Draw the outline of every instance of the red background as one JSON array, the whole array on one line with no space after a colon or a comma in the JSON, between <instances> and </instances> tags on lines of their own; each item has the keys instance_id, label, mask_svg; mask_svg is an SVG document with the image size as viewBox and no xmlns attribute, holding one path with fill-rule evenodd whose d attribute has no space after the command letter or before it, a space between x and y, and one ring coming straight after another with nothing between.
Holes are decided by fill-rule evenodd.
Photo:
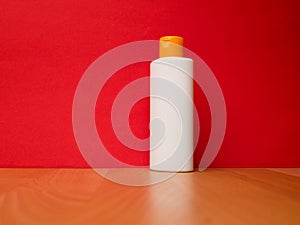
<instances>
[{"instance_id":1,"label":"red background","mask_svg":"<svg viewBox=\"0 0 300 225\"><path fill-rule=\"evenodd\" d=\"M209 66L215 74L223 91L228 111L228 123L224 143L212 167L300 167L299 141L300 127L300 111L298 94L300 81L299 74L300 7L297 1L263 1L259 0L247 1L142 1L133 0L122 3L118 1L48 1L17 1L0 1L0 42L1 46L0 55L0 107L0 167L88 167L79 151L72 132L72 102L76 87L83 73L92 62L103 53L124 43L141 40L156 39L165 35L179 35L185 37L185 46L199 55ZM147 62L125 68L110 79L100 94L102 101L98 101L96 109L96 121L107 121L110 110L110 105L116 94L128 82L149 73ZM147 164L148 156L144 154L138 156L123 149L110 131L110 123L104 123L98 129L100 135L108 146L124 160L143 165ZM148 135L147 125L149 118L149 101L145 98L133 108L130 119L131 128L137 136L144 137ZM199 160L209 133L209 112L201 91L196 88L195 99L199 111L202 127L200 139L196 154L196 164Z\"/></svg>"}]
</instances>

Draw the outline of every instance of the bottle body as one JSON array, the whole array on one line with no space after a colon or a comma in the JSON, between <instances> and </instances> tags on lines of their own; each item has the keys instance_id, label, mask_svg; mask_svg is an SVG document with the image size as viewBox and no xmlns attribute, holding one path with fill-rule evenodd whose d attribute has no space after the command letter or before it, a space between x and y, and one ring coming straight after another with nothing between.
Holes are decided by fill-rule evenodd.
<instances>
[{"instance_id":1,"label":"bottle body","mask_svg":"<svg viewBox=\"0 0 300 225\"><path fill-rule=\"evenodd\" d=\"M152 62L150 66L150 128L151 132L150 137L150 169L159 171L180 172L184 172L193 171L193 154L194 150L193 135L193 59L181 57L162 57Z\"/></svg>"}]
</instances>

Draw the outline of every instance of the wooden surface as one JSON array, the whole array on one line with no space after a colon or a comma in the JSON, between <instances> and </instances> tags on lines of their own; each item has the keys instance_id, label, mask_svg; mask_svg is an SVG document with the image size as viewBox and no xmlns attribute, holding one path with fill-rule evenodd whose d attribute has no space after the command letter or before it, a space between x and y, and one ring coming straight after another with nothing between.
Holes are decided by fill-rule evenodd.
<instances>
[{"instance_id":1,"label":"wooden surface","mask_svg":"<svg viewBox=\"0 0 300 225\"><path fill-rule=\"evenodd\" d=\"M194 224L239 225L255 224L272 225L278 224L283 225L300 224L300 169L209 169L203 172L181 173L161 183L149 186L139 187L134 187L117 184L103 178L91 169L0 169L0 225L33 225L37 224L66 225L133 224L185 224L190 225Z\"/></svg>"}]
</instances>

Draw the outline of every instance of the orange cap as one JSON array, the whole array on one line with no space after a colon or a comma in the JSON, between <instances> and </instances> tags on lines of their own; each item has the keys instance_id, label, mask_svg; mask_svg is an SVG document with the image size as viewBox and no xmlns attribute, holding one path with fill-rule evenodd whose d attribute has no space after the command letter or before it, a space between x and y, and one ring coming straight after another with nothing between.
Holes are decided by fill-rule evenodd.
<instances>
[{"instance_id":1,"label":"orange cap","mask_svg":"<svg viewBox=\"0 0 300 225\"><path fill-rule=\"evenodd\" d=\"M183 38L179 36L165 36L160 38L160 49L159 54L160 52L160 57L169 57L173 56L178 57L182 57L183 55Z\"/></svg>"}]
</instances>

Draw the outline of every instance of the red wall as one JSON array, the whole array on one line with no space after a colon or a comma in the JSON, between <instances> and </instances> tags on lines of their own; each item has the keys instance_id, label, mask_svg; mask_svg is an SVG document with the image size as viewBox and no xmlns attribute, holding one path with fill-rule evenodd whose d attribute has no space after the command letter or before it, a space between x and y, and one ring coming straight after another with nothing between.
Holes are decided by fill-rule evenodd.
<instances>
[{"instance_id":1,"label":"red wall","mask_svg":"<svg viewBox=\"0 0 300 225\"><path fill-rule=\"evenodd\" d=\"M299 136L300 132L299 75L300 5L295 1L260 1L141 1L133 0L122 3L118 1L47 1L19 1L0 1L0 77L0 138L0 167L84 167L88 166L80 154L72 130L72 103L77 84L87 67L100 55L117 46L132 41L156 39L164 35L179 35L184 37L186 47L198 54L212 69L222 88L227 107L228 119L226 135L222 148L212 166L217 167L300 167ZM148 163L147 153L139 157L120 145L111 131L110 124L100 122L108 121L111 103L120 88L136 78L149 73L147 62L126 68L111 78L100 94L103 100L98 102L96 109L96 118L99 132L107 146L118 153L121 159L143 165ZM206 143L210 127L209 111L201 90L196 88L195 99L199 112L202 132L196 154L196 163L198 163ZM130 123L136 135L143 137L148 136L149 102L146 98L132 109Z\"/></svg>"}]
</instances>

